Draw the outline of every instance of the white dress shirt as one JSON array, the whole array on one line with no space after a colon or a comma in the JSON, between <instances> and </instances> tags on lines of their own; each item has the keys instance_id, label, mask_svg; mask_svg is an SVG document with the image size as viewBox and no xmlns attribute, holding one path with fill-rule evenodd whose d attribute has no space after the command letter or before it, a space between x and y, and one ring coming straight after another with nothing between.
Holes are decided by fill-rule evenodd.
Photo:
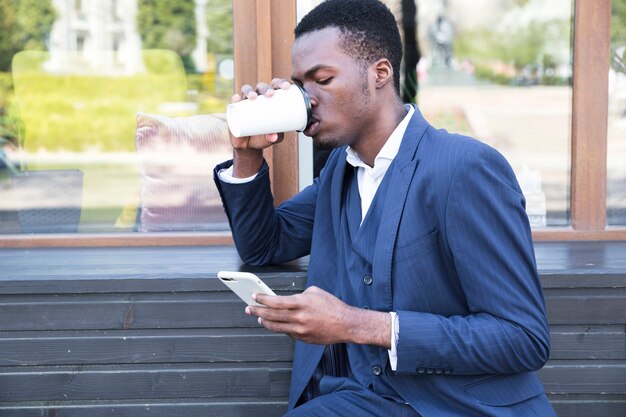
<instances>
[{"instance_id":1,"label":"white dress shirt","mask_svg":"<svg viewBox=\"0 0 626 417\"><path fill-rule=\"evenodd\" d=\"M347 155L346 162L357 168L357 180L361 203L362 222L366 215L382 180L393 160L396 156L399 150L405 131L414 112L414 107L406 104L407 114L392 133L375 158L374 166L370 167L361 160L356 152L350 147L346 148ZM391 349L388 350L391 369L395 371L397 367L397 352L396 347L399 336L399 322L396 312L390 312L391 320ZM227 183L243 183L251 181L256 178L256 174L247 178L237 178L233 177L233 166L219 171L218 175L221 180Z\"/></svg>"}]
</instances>

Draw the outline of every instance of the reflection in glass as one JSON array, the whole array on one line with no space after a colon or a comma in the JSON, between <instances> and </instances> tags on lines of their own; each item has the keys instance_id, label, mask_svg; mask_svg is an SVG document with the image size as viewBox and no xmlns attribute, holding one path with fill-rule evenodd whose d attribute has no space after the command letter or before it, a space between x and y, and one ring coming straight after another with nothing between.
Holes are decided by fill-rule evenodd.
<instances>
[{"instance_id":1,"label":"reflection in glass","mask_svg":"<svg viewBox=\"0 0 626 417\"><path fill-rule=\"evenodd\" d=\"M550 1L448 1L418 1L420 44L423 55L418 65L419 94L418 103L426 118L436 127L472 136L493 146L503 153L517 174L527 200L527 210L532 226L565 225L569 220L569 135L571 100L571 55L570 46L572 9L570 0Z\"/></svg>"},{"instance_id":2,"label":"reflection in glass","mask_svg":"<svg viewBox=\"0 0 626 417\"><path fill-rule=\"evenodd\" d=\"M571 52L572 16L572 0L557 0L546 2L542 0L382 0L395 15L404 43L404 60L401 75L404 102L415 101L428 121L436 127L471 136L490 144L503 153L515 171L526 197L529 219L534 227L567 225L569 221L569 183L572 56ZM299 13L303 14L318 4L320 0L298 0Z\"/></svg>"},{"instance_id":3,"label":"reflection in glass","mask_svg":"<svg viewBox=\"0 0 626 417\"><path fill-rule=\"evenodd\" d=\"M609 75L608 149L607 168L607 224L612 225L626 225L626 0L612 0L611 33L611 65Z\"/></svg>"},{"instance_id":4,"label":"reflection in glass","mask_svg":"<svg viewBox=\"0 0 626 417\"><path fill-rule=\"evenodd\" d=\"M1 45L0 74L0 233L227 230L228 226L210 173L214 164L231 157L228 135L222 116L233 90L232 51L232 5L230 0L187 0L175 2L136 0L84 0L80 2L42 0L35 2L16 2L15 10L2 10L16 18L11 21L23 22L0 30L29 35L2 39L28 39L28 42ZM50 24L28 25L33 20Z\"/></svg>"}]
</instances>

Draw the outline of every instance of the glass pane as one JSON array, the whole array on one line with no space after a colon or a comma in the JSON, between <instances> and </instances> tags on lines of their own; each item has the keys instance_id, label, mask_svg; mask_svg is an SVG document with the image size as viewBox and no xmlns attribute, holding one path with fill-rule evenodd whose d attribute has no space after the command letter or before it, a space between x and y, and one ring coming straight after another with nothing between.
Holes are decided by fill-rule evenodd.
<instances>
[{"instance_id":1,"label":"glass pane","mask_svg":"<svg viewBox=\"0 0 626 417\"><path fill-rule=\"evenodd\" d=\"M609 101L608 134L607 185L608 189L607 214L607 224L612 225L626 225L626 0L612 0L611 35L611 68L609 74Z\"/></svg>"},{"instance_id":2,"label":"glass pane","mask_svg":"<svg viewBox=\"0 0 626 417\"><path fill-rule=\"evenodd\" d=\"M401 70L403 100L416 102L427 120L436 127L472 136L495 147L507 158L517 175L527 199L527 209L532 227L569 225L570 132L572 99L571 76L572 0L566 0L413 0L382 0L396 16L404 44L404 61ZM304 14L321 1L317 0L298 0L299 14Z\"/></svg>"},{"instance_id":3,"label":"glass pane","mask_svg":"<svg viewBox=\"0 0 626 417\"><path fill-rule=\"evenodd\" d=\"M424 115L434 126L475 137L498 149L506 157L516 173L527 200L527 211L533 227L565 225L569 223L569 156L571 108L571 62L572 0L533 0L417 1L418 17L419 49L422 55L417 67L418 90L417 101Z\"/></svg>"},{"instance_id":4,"label":"glass pane","mask_svg":"<svg viewBox=\"0 0 626 417\"><path fill-rule=\"evenodd\" d=\"M19 2L2 2L0 40L0 233L101 232L229 230L212 177L212 166L232 156L223 113L233 91L232 0L181 0L177 1L115 0L81 1L24 0Z\"/></svg>"}]
</instances>

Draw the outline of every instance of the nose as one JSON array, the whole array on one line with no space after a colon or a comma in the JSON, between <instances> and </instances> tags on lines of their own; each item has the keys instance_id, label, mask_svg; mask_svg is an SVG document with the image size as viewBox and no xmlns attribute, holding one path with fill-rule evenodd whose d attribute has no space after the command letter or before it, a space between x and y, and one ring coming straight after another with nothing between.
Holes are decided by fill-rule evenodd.
<instances>
[{"instance_id":1,"label":"nose","mask_svg":"<svg viewBox=\"0 0 626 417\"><path fill-rule=\"evenodd\" d=\"M309 98L311 105L311 107L317 107L319 104L319 100L316 96L312 95L309 94Z\"/></svg>"},{"instance_id":2,"label":"nose","mask_svg":"<svg viewBox=\"0 0 626 417\"><path fill-rule=\"evenodd\" d=\"M315 89L315 84L313 83L305 83L302 87L307 94L312 107L317 107L319 104L319 99L317 96Z\"/></svg>"}]
</instances>

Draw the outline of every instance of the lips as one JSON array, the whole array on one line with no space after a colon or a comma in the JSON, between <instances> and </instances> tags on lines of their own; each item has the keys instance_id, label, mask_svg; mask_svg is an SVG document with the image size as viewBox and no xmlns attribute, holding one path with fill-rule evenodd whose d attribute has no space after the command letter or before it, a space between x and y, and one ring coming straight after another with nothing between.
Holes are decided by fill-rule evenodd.
<instances>
[{"instance_id":1,"label":"lips","mask_svg":"<svg viewBox=\"0 0 626 417\"><path fill-rule=\"evenodd\" d=\"M307 136L311 137L315 136L318 132L320 123L318 119L312 118L310 125L305 129L303 133Z\"/></svg>"}]
</instances>

